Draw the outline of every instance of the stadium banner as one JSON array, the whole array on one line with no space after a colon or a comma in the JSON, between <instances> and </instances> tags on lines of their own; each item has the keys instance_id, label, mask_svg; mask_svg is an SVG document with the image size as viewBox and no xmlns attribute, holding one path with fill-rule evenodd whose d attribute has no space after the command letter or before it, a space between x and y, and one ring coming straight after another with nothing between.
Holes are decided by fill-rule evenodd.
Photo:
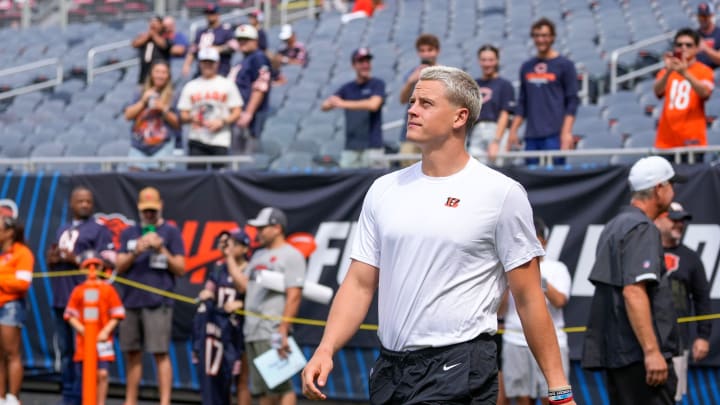
<instances>
[{"instance_id":1,"label":"stadium banner","mask_svg":"<svg viewBox=\"0 0 720 405\"><path fill-rule=\"evenodd\" d=\"M227 172L115 173L68 176L57 174L5 174L0 191L0 198L12 198L18 202L21 218L26 221L28 240L37 256L36 275L41 276L48 271L43 254L52 242L56 229L69 218L68 198L71 189L81 184L95 193L97 219L106 224L116 236L129 224L138 219L136 200L138 191L145 186L153 186L159 189L164 201L163 216L180 228L187 250L186 275L178 280L175 293L195 297L202 285L207 269L221 256L214 244L215 238L221 231L242 225L264 206L272 205L285 210L289 218L289 233L308 232L315 236L317 248L308 261L308 279L336 290L348 269L350 248L356 229L356 223L365 193L374 180L385 172L362 170L308 175L255 172L232 173ZM604 167L571 170L555 169L508 168L501 170L525 186L536 213L545 219L551 228L547 256L565 262L573 276L572 297L566 311L566 326L584 326L593 289L587 278L594 259L596 243L604 223L628 203L630 194L626 182L628 167ZM720 278L718 274L720 243L720 211L715 207L720 198L720 169L704 165L679 167L677 171L688 176L689 182L677 187L676 197L694 217L686 232L684 243L699 252L712 287L713 310L720 313ZM53 313L49 311L52 294L49 278L36 277L27 299L30 309L27 325L23 330L23 348L26 365L31 372L46 373L57 368L53 338ZM183 370L189 359L186 350L195 305L179 303L175 306L173 362ZM322 327L298 325L295 330L296 339L305 349L317 343L322 333ZM303 301L299 317L324 321L329 306ZM378 342L374 331L360 331L350 343L350 347L377 348ZM582 344L582 333L570 333L571 356L577 360ZM702 365L720 366L720 351L712 351ZM711 347L720 347L720 323L713 321L715 325ZM364 323L377 324L376 302ZM118 360L117 376L121 379L122 361Z\"/></svg>"}]
</instances>

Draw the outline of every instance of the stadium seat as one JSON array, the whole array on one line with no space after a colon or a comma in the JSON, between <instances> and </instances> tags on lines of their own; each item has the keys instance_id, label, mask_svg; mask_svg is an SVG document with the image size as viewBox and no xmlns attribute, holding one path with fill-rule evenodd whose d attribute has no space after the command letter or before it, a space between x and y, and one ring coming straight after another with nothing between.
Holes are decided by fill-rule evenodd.
<instances>
[{"instance_id":1,"label":"stadium seat","mask_svg":"<svg viewBox=\"0 0 720 405\"><path fill-rule=\"evenodd\" d=\"M270 170L295 172L302 171L312 168L313 162L313 155L306 152L287 152L275 160L270 165Z\"/></svg>"}]
</instances>

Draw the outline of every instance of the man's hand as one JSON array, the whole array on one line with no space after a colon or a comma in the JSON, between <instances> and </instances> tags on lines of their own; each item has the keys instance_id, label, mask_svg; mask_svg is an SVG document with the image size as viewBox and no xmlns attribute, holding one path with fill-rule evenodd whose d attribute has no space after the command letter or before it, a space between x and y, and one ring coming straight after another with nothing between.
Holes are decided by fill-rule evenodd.
<instances>
[{"instance_id":1,"label":"man's hand","mask_svg":"<svg viewBox=\"0 0 720 405\"><path fill-rule=\"evenodd\" d=\"M422 70L427 67L429 67L429 65L423 64L421 64L412 72L408 78L407 83L414 83L418 81Z\"/></svg>"},{"instance_id":2,"label":"man's hand","mask_svg":"<svg viewBox=\"0 0 720 405\"><path fill-rule=\"evenodd\" d=\"M561 150L569 150L574 149L574 140L573 136L571 132L564 132L560 134L561 140Z\"/></svg>"},{"instance_id":3,"label":"man's hand","mask_svg":"<svg viewBox=\"0 0 720 405\"><path fill-rule=\"evenodd\" d=\"M245 111L243 111L240 116L240 117L237 122L237 125L242 128L248 128L249 125L252 120L253 116L249 112Z\"/></svg>"},{"instance_id":4,"label":"man's hand","mask_svg":"<svg viewBox=\"0 0 720 405\"><path fill-rule=\"evenodd\" d=\"M229 301L225 303L223 307L226 313L232 313L242 308L243 308L243 301L239 300L234 300L236 301Z\"/></svg>"},{"instance_id":5,"label":"man's hand","mask_svg":"<svg viewBox=\"0 0 720 405\"><path fill-rule=\"evenodd\" d=\"M507 144L507 151L511 151L514 147L519 147L520 145L520 140L518 136L517 131L514 131L510 130L509 132Z\"/></svg>"},{"instance_id":6,"label":"man's hand","mask_svg":"<svg viewBox=\"0 0 720 405\"><path fill-rule=\"evenodd\" d=\"M709 341L705 339L701 338L696 338L693 345L692 350L693 361L697 362L703 360L709 353Z\"/></svg>"},{"instance_id":7,"label":"man's hand","mask_svg":"<svg viewBox=\"0 0 720 405\"><path fill-rule=\"evenodd\" d=\"M499 142L495 140L492 140L488 146L487 152L489 161L494 162L496 159L497 155L499 151Z\"/></svg>"},{"instance_id":8,"label":"man's hand","mask_svg":"<svg viewBox=\"0 0 720 405\"><path fill-rule=\"evenodd\" d=\"M214 119L216 120L212 120L206 121L205 126L212 132L217 132L221 130L225 125L222 119Z\"/></svg>"},{"instance_id":9,"label":"man's hand","mask_svg":"<svg viewBox=\"0 0 720 405\"><path fill-rule=\"evenodd\" d=\"M655 351L645 354L644 362L646 371L646 383L651 386L657 386L663 384L667 380L668 374L668 366L666 360L659 351Z\"/></svg>"},{"instance_id":10,"label":"man's hand","mask_svg":"<svg viewBox=\"0 0 720 405\"><path fill-rule=\"evenodd\" d=\"M97 337L97 341L100 342L104 342L109 340L109 332L108 332L104 329L103 329L98 333Z\"/></svg>"},{"instance_id":11,"label":"man's hand","mask_svg":"<svg viewBox=\"0 0 720 405\"><path fill-rule=\"evenodd\" d=\"M59 254L61 261L68 263L77 263L77 256L73 253L75 252L65 249L59 249Z\"/></svg>"},{"instance_id":12,"label":"man's hand","mask_svg":"<svg viewBox=\"0 0 720 405\"><path fill-rule=\"evenodd\" d=\"M290 353L290 349L288 341L288 331L281 327L278 329L278 333L280 336L280 345L277 349L279 356L284 359L287 358L288 354Z\"/></svg>"},{"instance_id":13,"label":"man's hand","mask_svg":"<svg viewBox=\"0 0 720 405\"><path fill-rule=\"evenodd\" d=\"M213 292L207 289L202 289L198 295L198 299L201 301L209 300L210 299L214 299L215 295Z\"/></svg>"},{"instance_id":14,"label":"man's hand","mask_svg":"<svg viewBox=\"0 0 720 405\"><path fill-rule=\"evenodd\" d=\"M333 364L332 355L329 351L318 348L301 373L302 381L302 390L304 395L311 400L323 400L328 399L326 395L319 390L326 385L328 376L333 368Z\"/></svg>"}]
</instances>

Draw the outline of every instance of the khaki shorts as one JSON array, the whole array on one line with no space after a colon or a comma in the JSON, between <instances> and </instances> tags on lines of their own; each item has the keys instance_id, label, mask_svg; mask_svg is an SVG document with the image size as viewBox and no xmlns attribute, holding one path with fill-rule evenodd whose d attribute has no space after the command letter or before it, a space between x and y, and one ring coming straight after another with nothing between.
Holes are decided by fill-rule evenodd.
<instances>
[{"instance_id":1,"label":"khaki shorts","mask_svg":"<svg viewBox=\"0 0 720 405\"><path fill-rule=\"evenodd\" d=\"M289 380L271 389L267 386L264 380L258 371L254 363L254 359L255 359L272 348L270 341L261 341L245 342L245 348L247 353L247 357L249 365L250 375L250 391L253 396L270 395L280 395L293 391L291 380Z\"/></svg>"},{"instance_id":2,"label":"khaki shorts","mask_svg":"<svg viewBox=\"0 0 720 405\"><path fill-rule=\"evenodd\" d=\"M173 309L169 306L164 305L154 308L126 309L125 319L119 323L119 344L122 352L142 351L153 354L159 354L168 353L171 338Z\"/></svg>"},{"instance_id":3,"label":"khaki shorts","mask_svg":"<svg viewBox=\"0 0 720 405\"><path fill-rule=\"evenodd\" d=\"M537 398L542 398L547 397L548 387L545 378L540 369L529 347L516 345L508 342L503 342L502 364L503 379L505 391L508 398L524 397ZM566 379L569 374L569 355L567 347L560 347L561 359Z\"/></svg>"}]
</instances>

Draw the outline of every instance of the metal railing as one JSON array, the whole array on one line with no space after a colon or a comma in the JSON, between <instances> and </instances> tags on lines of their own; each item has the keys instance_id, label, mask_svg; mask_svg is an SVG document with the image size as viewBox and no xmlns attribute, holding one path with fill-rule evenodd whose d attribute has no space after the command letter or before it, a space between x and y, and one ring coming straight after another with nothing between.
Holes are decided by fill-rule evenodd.
<instances>
[{"instance_id":1,"label":"metal railing","mask_svg":"<svg viewBox=\"0 0 720 405\"><path fill-rule=\"evenodd\" d=\"M648 46L667 41L675 35L675 31L673 31L642 40L630 45L622 47L612 51L610 58L610 93L616 93L620 84L624 83L647 74L652 73L660 69L664 66L664 62L661 61L627 73L618 76L618 67L619 59L621 55L633 52Z\"/></svg>"},{"instance_id":2,"label":"metal railing","mask_svg":"<svg viewBox=\"0 0 720 405\"><path fill-rule=\"evenodd\" d=\"M87 61L86 76L87 84L91 84L93 81L95 76L104 73L134 66L139 63L139 58L136 57L131 59L125 60L99 67L95 66L97 55L113 51L131 46L132 42L129 40L124 40L94 47L89 50L87 54Z\"/></svg>"},{"instance_id":3,"label":"metal railing","mask_svg":"<svg viewBox=\"0 0 720 405\"><path fill-rule=\"evenodd\" d=\"M0 70L0 77L11 76L17 74L42 68L48 66L55 66L55 78L17 88L9 91L0 93L0 100L5 99L59 85L63 82L63 65L59 58L50 58L27 64Z\"/></svg>"},{"instance_id":4,"label":"metal railing","mask_svg":"<svg viewBox=\"0 0 720 405\"><path fill-rule=\"evenodd\" d=\"M317 0L282 0L280 7L280 23L283 25L293 20L301 18L314 18L317 7Z\"/></svg>"},{"instance_id":5,"label":"metal railing","mask_svg":"<svg viewBox=\"0 0 720 405\"><path fill-rule=\"evenodd\" d=\"M150 164L158 165L161 170L173 168L176 164L199 163L209 167L213 164L225 164L227 170L238 170L249 165L256 163L254 158L249 155L217 156L173 156L138 158L123 156L111 157L50 157L0 158L0 167L7 167L32 172L49 168L62 171L62 166L73 167L80 165L97 165L102 172L114 171L123 166ZM681 155L686 154L689 158L689 163L694 163L698 153L720 153L720 146L710 146L706 147L689 147L669 149L643 148L566 150L526 151L515 151L498 153L498 166L514 165L517 160L528 158L539 158L539 166L552 167L554 158L608 157L608 163L615 156L625 156L674 155L676 163L680 163ZM379 158L387 165L392 162L418 160L422 157L418 154L388 154ZM572 167L599 166L603 165L589 161L588 163L573 163ZM487 155L483 153L473 155L482 160L487 160Z\"/></svg>"}]
</instances>

